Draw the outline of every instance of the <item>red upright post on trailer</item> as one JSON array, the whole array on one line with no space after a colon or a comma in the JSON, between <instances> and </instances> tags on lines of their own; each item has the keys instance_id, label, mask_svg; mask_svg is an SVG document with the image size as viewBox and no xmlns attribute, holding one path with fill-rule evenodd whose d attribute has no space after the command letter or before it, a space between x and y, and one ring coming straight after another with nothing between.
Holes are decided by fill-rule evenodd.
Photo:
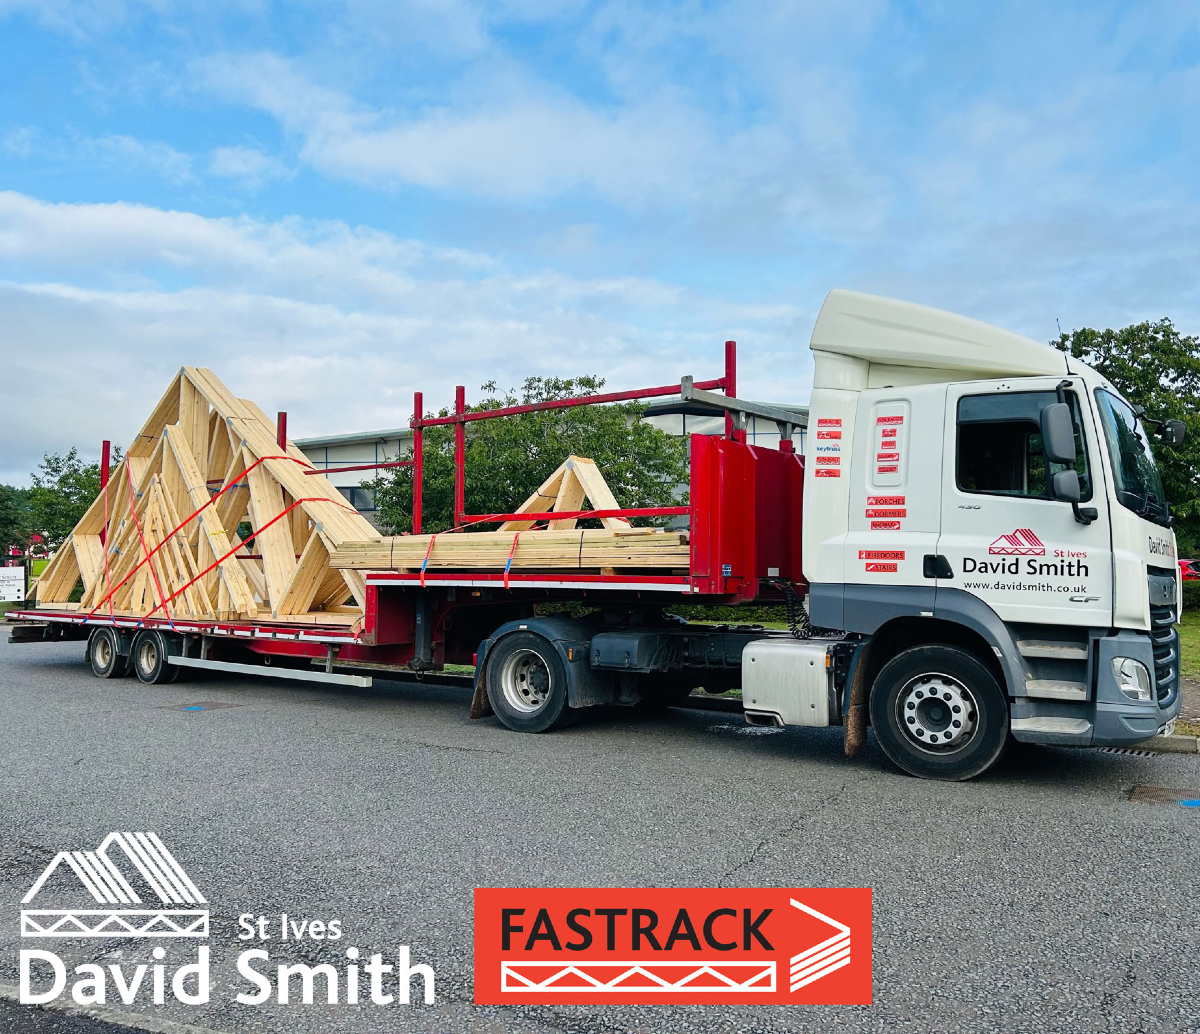
<instances>
[{"instance_id":1,"label":"red upright post on trailer","mask_svg":"<svg viewBox=\"0 0 1200 1034\"><path fill-rule=\"evenodd\" d=\"M420 422L423 418L423 392L414 392L414 408L412 454L412 485L413 489L412 514L412 534L417 535L422 533L423 454L423 429Z\"/></svg>"},{"instance_id":2,"label":"red upright post on trailer","mask_svg":"<svg viewBox=\"0 0 1200 1034\"><path fill-rule=\"evenodd\" d=\"M727 397L736 397L736 341L729 340L725 342L725 363L724 392ZM728 411L725 418L725 436L729 439L735 439L733 417Z\"/></svg>"},{"instance_id":3,"label":"red upright post on trailer","mask_svg":"<svg viewBox=\"0 0 1200 1034\"><path fill-rule=\"evenodd\" d=\"M110 478L111 454L111 444L110 440L103 440L102 445L102 452L100 470L100 486L102 493L106 488ZM102 547L106 543L107 525L107 499L105 525L101 530L100 539Z\"/></svg>"},{"instance_id":4,"label":"red upright post on trailer","mask_svg":"<svg viewBox=\"0 0 1200 1034\"><path fill-rule=\"evenodd\" d=\"M284 410L277 413L277 439L280 450L285 453L287 449L287 414Z\"/></svg>"},{"instance_id":5,"label":"red upright post on trailer","mask_svg":"<svg viewBox=\"0 0 1200 1034\"><path fill-rule=\"evenodd\" d=\"M455 423L455 475L453 525L458 527L465 511L465 422L463 418L465 411L465 387L460 385L456 387L455 412L457 419Z\"/></svg>"}]
</instances>

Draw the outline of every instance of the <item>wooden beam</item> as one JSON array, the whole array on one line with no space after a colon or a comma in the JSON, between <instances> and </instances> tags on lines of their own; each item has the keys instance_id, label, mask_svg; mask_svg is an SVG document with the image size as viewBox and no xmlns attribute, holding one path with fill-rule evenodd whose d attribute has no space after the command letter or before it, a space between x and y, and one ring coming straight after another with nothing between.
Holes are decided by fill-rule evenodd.
<instances>
[{"instance_id":1,"label":"wooden beam","mask_svg":"<svg viewBox=\"0 0 1200 1034\"><path fill-rule=\"evenodd\" d=\"M329 554L318 532L313 528L292 574L291 579L274 610L280 616L306 613L311 609L314 597L328 570Z\"/></svg>"}]
</instances>

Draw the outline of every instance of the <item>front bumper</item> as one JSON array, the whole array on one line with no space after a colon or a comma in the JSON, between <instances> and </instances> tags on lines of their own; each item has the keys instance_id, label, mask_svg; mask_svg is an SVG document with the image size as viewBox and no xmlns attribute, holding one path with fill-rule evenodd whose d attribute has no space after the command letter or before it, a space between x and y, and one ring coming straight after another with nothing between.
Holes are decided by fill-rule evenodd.
<instances>
[{"instance_id":1,"label":"front bumper","mask_svg":"<svg viewBox=\"0 0 1200 1034\"><path fill-rule=\"evenodd\" d=\"M1148 635L1124 630L1098 640L1094 701L1076 704L1051 701L1023 699L1012 703L1011 728L1013 738L1021 742L1073 746L1127 746L1154 737L1180 712L1182 701L1178 690L1178 659L1172 687L1160 695L1156 684L1156 699L1144 702L1131 701L1119 689L1112 671L1112 658L1131 657L1145 664L1150 672L1155 672L1154 644Z\"/></svg>"}]
</instances>

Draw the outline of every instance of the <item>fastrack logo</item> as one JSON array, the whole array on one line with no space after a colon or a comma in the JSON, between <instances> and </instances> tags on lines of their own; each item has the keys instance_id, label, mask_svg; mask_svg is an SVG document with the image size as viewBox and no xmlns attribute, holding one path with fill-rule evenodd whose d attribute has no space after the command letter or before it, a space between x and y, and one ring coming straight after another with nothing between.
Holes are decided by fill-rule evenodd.
<instances>
[{"instance_id":1,"label":"fastrack logo","mask_svg":"<svg viewBox=\"0 0 1200 1034\"><path fill-rule=\"evenodd\" d=\"M480 888L475 891L475 1000L477 1004L706 1003L870 1004L871 1000L871 890L867 888L784 889Z\"/></svg>"},{"instance_id":2,"label":"fastrack logo","mask_svg":"<svg viewBox=\"0 0 1200 1034\"><path fill-rule=\"evenodd\" d=\"M817 430L817 439L837 440L842 438L842 432L839 430Z\"/></svg>"},{"instance_id":3,"label":"fastrack logo","mask_svg":"<svg viewBox=\"0 0 1200 1034\"><path fill-rule=\"evenodd\" d=\"M839 418L820 418L817 422L818 428L831 427L842 427L842 420Z\"/></svg>"},{"instance_id":4,"label":"fastrack logo","mask_svg":"<svg viewBox=\"0 0 1200 1034\"><path fill-rule=\"evenodd\" d=\"M901 425L904 421L904 417L901 415L889 415L885 416L879 416L876 421L877 425Z\"/></svg>"},{"instance_id":5,"label":"fastrack logo","mask_svg":"<svg viewBox=\"0 0 1200 1034\"><path fill-rule=\"evenodd\" d=\"M833 465L835 466L840 464L840 456L834 455L835 456L819 455L815 459L818 465Z\"/></svg>"}]
</instances>

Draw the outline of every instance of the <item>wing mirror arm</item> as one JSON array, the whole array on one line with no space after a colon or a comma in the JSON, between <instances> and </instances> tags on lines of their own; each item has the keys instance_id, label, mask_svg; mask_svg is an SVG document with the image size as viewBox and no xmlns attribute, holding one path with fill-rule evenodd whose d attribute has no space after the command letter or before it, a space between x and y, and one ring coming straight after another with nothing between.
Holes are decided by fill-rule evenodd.
<instances>
[{"instance_id":1,"label":"wing mirror arm","mask_svg":"<svg viewBox=\"0 0 1200 1034\"><path fill-rule=\"evenodd\" d=\"M1081 496L1081 489L1080 480L1077 472L1073 470L1066 470L1054 474L1052 480L1052 493L1054 498L1071 504L1076 521L1086 526L1098 519L1098 510L1094 507L1081 507L1079 503Z\"/></svg>"}]
</instances>

